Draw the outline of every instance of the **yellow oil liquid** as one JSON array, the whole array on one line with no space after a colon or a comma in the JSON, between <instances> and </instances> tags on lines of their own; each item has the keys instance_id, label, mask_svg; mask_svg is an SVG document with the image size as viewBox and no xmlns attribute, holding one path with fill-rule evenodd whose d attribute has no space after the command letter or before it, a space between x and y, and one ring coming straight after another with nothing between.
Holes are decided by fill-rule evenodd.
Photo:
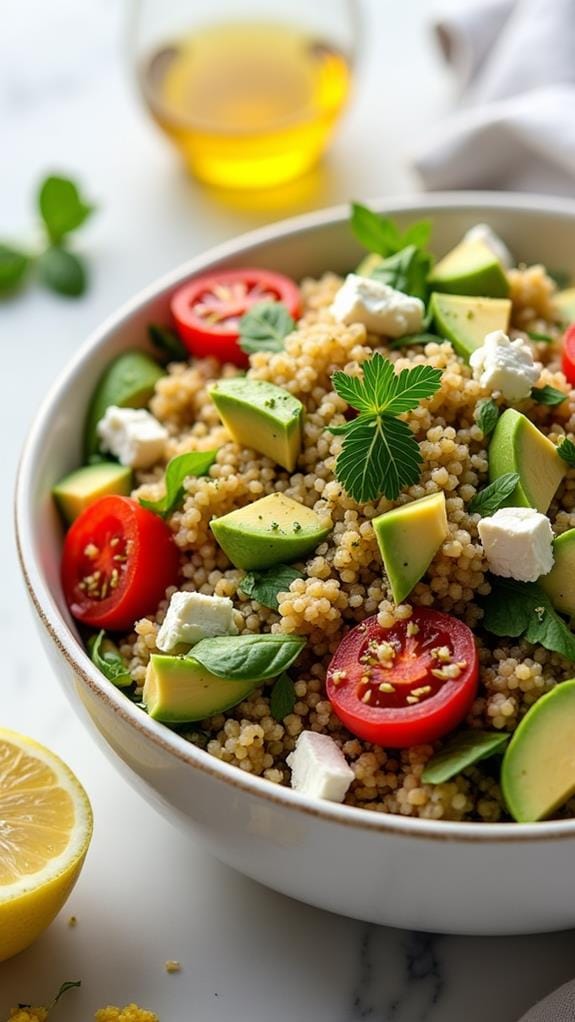
<instances>
[{"instance_id":1,"label":"yellow oil liquid","mask_svg":"<svg viewBox=\"0 0 575 1022\"><path fill-rule=\"evenodd\" d=\"M323 153L350 89L350 63L342 51L281 24L245 23L214 26L157 50L143 67L143 91L154 117L178 147L191 171L203 181L229 188L263 188L289 181L310 168Z\"/></svg>"}]
</instances>

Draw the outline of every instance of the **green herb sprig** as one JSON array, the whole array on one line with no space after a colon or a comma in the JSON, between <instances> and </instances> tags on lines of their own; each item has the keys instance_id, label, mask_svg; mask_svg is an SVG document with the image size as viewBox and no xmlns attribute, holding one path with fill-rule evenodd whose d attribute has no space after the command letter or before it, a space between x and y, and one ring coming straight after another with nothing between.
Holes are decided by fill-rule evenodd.
<instances>
[{"instance_id":1,"label":"green herb sprig","mask_svg":"<svg viewBox=\"0 0 575 1022\"><path fill-rule=\"evenodd\" d=\"M253 571L246 574L238 587L238 591L249 598L255 600L262 605L276 611L278 610L278 593L287 592L292 582L304 577L302 572L288 565L279 565L259 572Z\"/></svg>"},{"instance_id":2,"label":"green herb sprig","mask_svg":"<svg viewBox=\"0 0 575 1022\"><path fill-rule=\"evenodd\" d=\"M379 215L365 206L356 202L352 203L351 228L360 243L370 251L385 257L398 253L410 246L422 249L428 244L431 233L431 222L427 220L419 221L411 225L402 233L391 218Z\"/></svg>"},{"instance_id":3,"label":"green herb sprig","mask_svg":"<svg viewBox=\"0 0 575 1022\"><path fill-rule=\"evenodd\" d=\"M281 302L261 302L256 304L242 316L239 322L240 346L243 351L248 354L264 351L278 352L283 350L285 337L291 333L295 326L295 322L286 306Z\"/></svg>"},{"instance_id":4,"label":"green herb sprig","mask_svg":"<svg viewBox=\"0 0 575 1022\"><path fill-rule=\"evenodd\" d=\"M521 583L509 579L497 578L492 593L485 599L483 624L487 631L501 637L514 638L524 635L528 642L541 645L548 650L560 654L569 660L575 662L575 635L571 632L563 618L556 612L549 598L537 583Z\"/></svg>"},{"instance_id":5,"label":"green herb sprig","mask_svg":"<svg viewBox=\"0 0 575 1022\"><path fill-rule=\"evenodd\" d=\"M423 783L441 784L453 778L463 770L481 760L485 759L502 752L507 744L510 736L506 733L475 730L470 730L457 733L447 740L442 747L427 763L422 774Z\"/></svg>"},{"instance_id":6,"label":"green herb sprig","mask_svg":"<svg viewBox=\"0 0 575 1022\"><path fill-rule=\"evenodd\" d=\"M152 323L148 325L148 335L152 344L163 362L178 361L184 361L189 358L189 354L185 346L176 332L172 329Z\"/></svg>"},{"instance_id":7,"label":"green herb sprig","mask_svg":"<svg viewBox=\"0 0 575 1022\"><path fill-rule=\"evenodd\" d=\"M396 416L414 409L422 400L432 396L440 386L442 371L426 365L418 365L396 374L392 363L376 352L363 366L363 378L350 376L340 370L332 376L333 386L338 395L359 412L358 417L347 423L329 428L330 432L344 437L342 450L336 461L335 475L350 496L359 503L377 500L382 495L394 501L404 487L415 484L419 479L422 461L419 445L408 424Z\"/></svg>"},{"instance_id":8,"label":"green herb sprig","mask_svg":"<svg viewBox=\"0 0 575 1022\"><path fill-rule=\"evenodd\" d=\"M140 497L140 504L144 507L164 518L168 517L178 506L182 501L185 495L184 484L185 479L190 476L203 476L207 474L217 455L217 450L202 452L191 452L176 456L167 463L165 474L165 495L154 502Z\"/></svg>"},{"instance_id":9,"label":"green herb sprig","mask_svg":"<svg viewBox=\"0 0 575 1022\"><path fill-rule=\"evenodd\" d=\"M105 677L118 687L123 688L130 687L133 682L126 662L120 653L117 647L106 635L106 631L102 630L88 640L88 650L92 661Z\"/></svg>"},{"instance_id":10,"label":"green herb sprig","mask_svg":"<svg viewBox=\"0 0 575 1022\"><path fill-rule=\"evenodd\" d=\"M558 446L557 448L557 452L562 459L571 467L575 467L575 444L567 438L564 438Z\"/></svg>"},{"instance_id":11,"label":"green herb sprig","mask_svg":"<svg viewBox=\"0 0 575 1022\"><path fill-rule=\"evenodd\" d=\"M432 264L432 258L431 254L413 245L409 245L396 253L382 260L373 270L370 276L374 279L408 295L420 298L424 303L427 299L428 291L427 280Z\"/></svg>"},{"instance_id":12,"label":"green herb sprig","mask_svg":"<svg viewBox=\"0 0 575 1022\"><path fill-rule=\"evenodd\" d=\"M482 516L487 516L493 514L507 502L519 482L520 478L518 473L510 472L502 475L474 496L467 507L470 514L478 513Z\"/></svg>"},{"instance_id":13,"label":"green herb sprig","mask_svg":"<svg viewBox=\"0 0 575 1022\"><path fill-rule=\"evenodd\" d=\"M292 713L297 699L294 683L288 674L284 672L277 678L272 689L270 699L270 711L274 719L278 721L283 721L288 715Z\"/></svg>"},{"instance_id":14,"label":"green herb sprig","mask_svg":"<svg viewBox=\"0 0 575 1022\"><path fill-rule=\"evenodd\" d=\"M283 673L298 657L306 643L305 638L293 635L279 635L266 633L259 635L222 636L202 640L195 645L187 656L199 662L214 675L231 680L251 680L258 682L274 678Z\"/></svg>"},{"instance_id":15,"label":"green herb sprig","mask_svg":"<svg viewBox=\"0 0 575 1022\"><path fill-rule=\"evenodd\" d=\"M533 387L530 396L532 400L540 404L548 406L557 406L567 399L567 394L560 390L549 385L538 388Z\"/></svg>"},{"instance_id":16,"label":"green herb sprig","mask_svg":"<svg viewBox=\"0 0 575 1022\"><path fill-rule=\"evenodd\" d=\"M485 438L489 436L495 428L500 414L500 410L496 403L491 399L487 399L480 402L477 406L475 413L475 419Z\"/></svg>"}]
</instances>

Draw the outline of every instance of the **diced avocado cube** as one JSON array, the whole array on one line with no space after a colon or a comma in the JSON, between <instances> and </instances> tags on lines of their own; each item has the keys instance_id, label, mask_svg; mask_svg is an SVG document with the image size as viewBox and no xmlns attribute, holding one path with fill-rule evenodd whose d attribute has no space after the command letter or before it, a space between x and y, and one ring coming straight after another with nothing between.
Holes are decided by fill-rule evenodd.
<instances>
[{"instance_id":1,"label":"diced avocado cube","mask_svg":"<svg viewBox=\"0 0 575 1022\"><path fill-rule=\"evenodd\" d=\"M489 476L491 483L504 474L512 472L519 474L519 482L511 495L504 504L509 507L531 507L545 514L567 470L567 465L560 457L554 444L521 413L514 409L507 409L498 420L489 445Z\"/></svg>"},{"instance_id":2,"label":"diced avocado cube","mask_svg":"<svg viewBox=\"0 0 575 1022\"><path fill-rule=\"evenodd\" d=\"M258 685L258 681L246 680L238 681L215 676L192 658L168 655L152 654L147 667L142 699L149 715L155 719L168 724L177 724L201 720L231 708L247 697Z\"/></svg>"},{"instance_id":3,"label":"diced avocado cube","mask_svg":"<svg viewBox=\"0 0 575 1022\"><path fill-rule=\"evenodd\" d=\"M243 446L254 449L277 463L290 472L294 470L302 446L302 426L304 409L302 403L286 390L266 381L252 380L244 376L221 380L211 388L210 393L222 420L235 442Z\"/></svg>"},{"instance_id":4,"label":"diced avocado cube","mask_svg":"<svg viewBox=\"0 0 575 1022\"><path fill-rule=\"evenodd\" d=\"M312 551L324 540L331 530L331 521L326 525L314 511L277 491L253 503L212 521L210 526L218 543L235 566L247 570L255 570L269 568L276 564L287 563L300 559Z\"/></svg>"},{"instance_id":5,"label":"diced avocado cube","mask_svg":"<svg viewBox=\"0 0 575 1022\"><path fill-rule=\"evenodd\" d=\"M96 428L109 406L141 408L147 404L154 391L156 382L165 374L161 367L146 353L138 350L130 350L121 354L108 365L97 384L89 406L85 429L85 451L87 459L99 451L99 445Z\"/></svg>"},{"instance_id":6,"label":"diced avocado cube","mask_svg":"<svg viewBox=\"0 0 575 1022\"><path fill-rule=\"evenodd\" d=\"M448 535L448 526L444 493L441 491L393 509L373 519L373 526L395 603L399 604L407 597L418 581L422 578L440 547Z\"/></svg>"},{"instance_id":7,"label":"diced avocado cube","mask_svg":"<svg viewBox=\"0 0 575 1022\"><path fill-rule=\"evenodd\" d=\"M535 822L549 816L566 802L575 792L575 764L574 745L575 723L575 680L571 679L561 683L541 697L528 711L519 724L505 753L502 766L501 781L504 798L512 817L520 823Z\"/></svg>"},{"instance_id":8,"label":"diced avocado cube","mask_svg":"<svg viewBox=\"0 0 575 1022\"><path fill-rule=\"evenodd\" d=\"M557 610L570 616L575 616L575 529L570 529L555 538L553 545L554 564L552 570L538 580L540 586L547 594Z\"/></svg>"},{"instance_id":9,"label":"diced avocado cube","mask_svg":"<svg viewBox=\"0 0 575 1022\"><path fill-rule=\"evenodd\" d=\"M132 488L132 469L113 462L104 462L82 467L63 478L51 491L66 522L71 523L89 506L101 497L110 494L129 495Z\"/></svg>"},{"instance_id":10,"label":"diced avocado cube","mask_svg":"<svg viewBox=\"0 0 575 1022\"><path fill-rule=\"evenodd\" d=\"M429 277L430 287L435 291L467 296L471 295L494 298L506 298L509 293L509 283L504 269L490 247L481 240L463 240L441 260L436 264Z\"/></svg>"},{"instance_id":11,"label":"diced avocado cube","mask_svg":"<svg viewBox=\"0 0 575 1022\"><path fill-rule=\"evenodd\" d=\"M368 253L359 263L355 271L356 275L370 277L374 270L382 263L383 257L377 253Z\"/></svg>"},{"instance_id":12,"label":"diced avocado cube","mask_svg":"<svg viewBox=\"0 0 575 1022\"><path fill-rule=\"evenodd\" d=\"M558 320L566 326L575 322L575 286L559 292L555 295L553 304Z\"/></svg>"},{"instance_id":13,"label":"diced avocado cube","mask_svg":"<svg viewBox=\"0 0 575 1022\"><path fill-rule=\"evenodd\" d=\"M498 330L507 331L511 312L511 302L507 299L478 298L470 295L465 296L435 293L431 295L429 309L437 333L451 342L457 354L467 360L475 349L483 345L486 334Z\"/></svg>"}]
</instances>

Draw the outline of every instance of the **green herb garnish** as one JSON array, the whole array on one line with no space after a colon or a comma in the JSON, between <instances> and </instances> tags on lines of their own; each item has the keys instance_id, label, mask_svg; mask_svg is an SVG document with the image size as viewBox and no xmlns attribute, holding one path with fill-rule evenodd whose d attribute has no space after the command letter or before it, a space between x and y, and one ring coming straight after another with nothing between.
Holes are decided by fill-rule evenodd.
<instances>
[{"instance_id":1,"label":"green herb garnish","mask_svg":"<svg viewBox=\"0 0 575 1022\"><path fill-rule=\"evenodd\" d=\"M539 388L533 387L530 395L532 400L540 404L548 406L555 406L560 404L565 401L568 395L558 389L548 385Z\"/></svg>"},{"instance_id":2,"label":"green herb garnish","mask_svg":"<svg viewBox=\"0 0 575 1022\"><path fill-rule=\"evenodd\" d=\"M387 346L391 349L397 349L412 345L425 345L429 343L444 343L444 339L437 335L429 332L422 332L403 336L389 341Z\"/></svg>"},{"instance_id":3,"label":"green herb garnish","mask_svg":"<svg viewBox=\"0 0 575 1022\"><path fill-rule=\"evenodd\" d=\"M86 288L86 270L83 262L78 256L62 247L56 246L51 246L38 256L36 264L38 279L49 289L62 295L70 297L77 297L83 294Z\"/></svg>"},{"instance_id":4,"label":"green herb garnish","mask_svg":"<svg viewBox=\"0 0 575 1022\"><path fill-rule=\"evenodd\" d=\"M217 451L208 451L204 452L191 452L176 456L168 462L165 473L165 495L154 502L141 498L139 502L144 507L164 518L168 516L178 507L185 495L184 482L188 476L202 476L207 474L217 455Z\"/></svg>"},{"instance_id":5,"label":"green herb garnish","mask_svg":"<svg viewBox=\"0 0 575 1022\"><path fill-rule=\"evenodd\" d=\"M331 377L336 393L360 413L357 418L340 426L330 427L328 431L344 437L342 450L337 459L335 471L336 477L353 499L361 504L383 496L395 501L402 488L416 483L419 479L422 460L419 446L408 424L396 416L413 409L424 399L433 395L440 386L442 371L426 365L419 365L396 374L392 363L376 352L363 366L363 379L338 371Z\"/></svg>"},{"instance_id":6,"label":"green herb garnish","mask_svg":"<svg viewBox=\"0 0 575 1022\"><path fill-rule=\"evenodd\" d=\"M294 580L304 578L303 573L288 565L278 565L263 571L247 573L238 587L238 591L242 594L273 610L278 610L278 593L288 591L291 584Z\"/></svg>"},{"instance_id":7,"label":"green herb garnish","mask_svg":"<svg viewBox=\"0 0 575 1022\"><path fill-rule=\"evenodd\" d=\"M57 1004L61 997L71 989L80 988L82 984L81 981L65 981L61 986L55 997L52 1002L49 1010L52 1010L56 1004Z\"/></svg>"},{"instance_id":8,"label":"green herb garnish","mask_svg":"<svg viewBox=\"0 0 575 1022\"><path fill-rule=\"evenodd\" d=\"M430 254L414 245L409 245L398 252L384 259L375 267L370 276L375 279L404 293L419 298L425 302L427 298L427 280L432 264L432 258Z\"/></svg>"},{"instance_id":9,"label":"green herb garnish","mask_svg":"<svg viewBox=\"0 0 575 1022\"><path fill-rule=\"evenodd\" d=\"M351 226L354 233L362 245L370 251L385 257L398 253L409 246L423 248L428 244L431 232L431 222L426 220L417 222L411 225L402 233L391 218L379 215L360 203L352 203Z\"/></svg>"},{"instance_id":10,"label":"green herb garnish","mask_svg":"<svg viewBox=\"0 0 575 1022\"><path fill-rule=\"evenodd\" d=\"M491 399L487 399L480 402L477 407L475 413L476 421L484 436L485 437L489 436L493 431L497 423L500 414L500 410L496 403Z\"/></svg>"},{"instance_id":11,"label":"green herb garnish","mask_svg":"<svg viewBox=\"0 0 575 1022\"><path fill-rule=\"evenodd\" d=\"M254 635L245 634L237 636L224 636L204 639L197 643L187 655L200 663L213 674L233 681L250 679L256 682L265 681L276 677L289 668L299 655L306 643L305 639L299 636L270 634Z\"/></svg>"},{"instance_id":12,"label":"green herb garnish","mask_svg":"<svg viewBox=\"0 0 575 1022\"><path fill-rule=\"evenodd\" d=\"M242 350L248 354L263 351L279 352L283 350L285 337L291 333L295 326L295 322L286 306L281 302L261 302L256 304L239 319L239 343Z\"/></svg>"},{"instance_id":13,"label":"green herb garnish","mask_svg":"<svg viewBox=\"0 0 575 1022\"><path fill-rule=\"evenodd\" d=\"M92 661L105 677L118 687L124 688L132 686L132 679L126 662L120 653L117 647L106 635L105 631L101 630L97 635L93 635L88 641L88 650Z\"/></svg>"},{"instance_id":14,"label":"green herb garnish","mask_svg":"<svg viewBox=\"0 0 575 1022\"><path fill-rule=\"evenodd\" d=\"M564 438L558 446L556 451L559 455L566 463L572 467L575 467L575 445L571 440Z\"/></svg>"},{"instance_id":15,"label":"green herb garnish","mask_svg":"<svg viewBox=\"0 0 575 1022\"><path fill-rule=\"evenodd\" d=\"M509 579L497 578L491 595L485 599L483 624L487 631L501 637L514 638L524 635L530 643L541 645L548 650L558 653L571 661L575 661L575 637L563 619L555 610L548 596L536 583L521 583Z\"/></svg>"},{"instance_id":16,"label":"green herb garnish","mask_svg":"<svg viewBox=\"0 0 575 1022\"><path fill-rule=\"evenodd\" d=\"M148 327L148 334L151 342L159 354L164 356L164 360L171 361L180 361L188 359L188 352L177 333L172 329L151 323Z\"/></svg>"},{"instance_id":17,"label":"green herb garnish","mask_svg":"<svg viewBox=\"0 0 575 1022\"><path fill-rule=\"evenodd\" d=\"M4 244L0 244L0 295L14 290L22 283L30 262L30 258L26 253L19 251L11 246Z\"/></svg>"},{"instance_id":18,"label":"green herb garnish","mask_svg":"<svg viewBox=\"0 0 575 1022\"><path fill-rule=\"evenodd\" d=\"M54 245L59 245L67 235L78 229L93 212L94 206L84 201L77 186L72 180L57 176L51 176L45 179L41 186L38 198L39 210L50 241Z\"/></svg>"},{"instance_id":19,"label":"green herb garnish","mask_svg":"<svg viewBox=\"0 0 575 1022\"><path fill-rule=\"evenodd\" d=\"M549 334L537 331L527 331L527 335L532 341L539 342L552 343L555 339Z\"/></svg>"},{"instance_id":20,"label":"green herb garnish","mask_svg":"<svg viewBox=\"0 0 575 1022\"><path fill-rule=\"evenodd\" d=\"M509 740L509 735L505 733L491 732L475 730L470 730L454 734L433 757L427 763L422 774L423 783L441 784L449 780L468 767L479 761L490 757L498 753L502 753Z\"/></svg>"},{"instance_id":21,"label":"green herb garnish","mask_svg":"<svg viewBox=\"0 0 575 1022\"><path fill-rule=\"evenodd\" d=\"M278 721L282 721L293 711L297 698L293 681L288 674L284 672L277 679L272 689L270 699L270 711L273 717Z\"/></svg>"},{"instance_id":22,"label":"green herb garnish","mask_svg":"<svg viewBox=\"0 0 575 1022\"><path fill-rule=\"evenodd\" d=\"M502 475L474 496L467 507L470 514L478 513L482 516L491 515L504 505L516 488L520 478L518 473L510 472Z\"/></svg>"}]
</instances>

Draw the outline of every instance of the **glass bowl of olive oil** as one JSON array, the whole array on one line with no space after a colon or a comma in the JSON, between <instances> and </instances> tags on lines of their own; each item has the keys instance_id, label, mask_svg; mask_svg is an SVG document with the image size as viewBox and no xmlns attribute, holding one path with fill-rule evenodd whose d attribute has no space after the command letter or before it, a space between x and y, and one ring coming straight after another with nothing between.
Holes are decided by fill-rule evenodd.
<instances>
[{"instance_id":1,"label":"glass bowl of olive oil","mask_svg":"<svg viewBox=\"0 0 575 1022\"><path fill-rule=\"evenodd\" d=\"M131 29L132 50L142 95L154 119L179 150L189 170L201 181L231 189L262 189L286 183L308 171L324 153L349 96L358 33L356 0L208 0L138 0L133 6Z\"/></svg>"}]
</instances>

